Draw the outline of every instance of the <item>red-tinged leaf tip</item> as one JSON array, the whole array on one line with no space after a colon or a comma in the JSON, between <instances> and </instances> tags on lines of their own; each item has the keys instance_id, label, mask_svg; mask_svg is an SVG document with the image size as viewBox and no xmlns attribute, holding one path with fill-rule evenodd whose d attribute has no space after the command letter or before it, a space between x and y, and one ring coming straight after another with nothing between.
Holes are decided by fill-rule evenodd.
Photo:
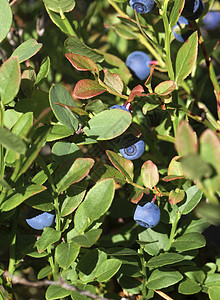
<instances>
[{"instance_id":1,"label":"red-tinged leaf tip","mask_svg":"<svg viewBox=\"0 0 220 300\"><path fill-rule=\"evenodd\" d=\"M80 71L92 71L96 73L100 72L98 70L98 69L97 65L93 62L93 60L89 58L78 54L70 53L66 53L65 56L76 69Z\"/></svg>"},{"instance_id":2,"label":"red-tinged leaf tip","mask_svg":"<svg viewBox=\"0 0 220 300\"><path fill-rule=\"evenodd\" d=\"M134 87L131 92L128 99L128 102L132 102L135 97L135 96L139 96L144 92L144 88L140 85L139 85L135 87Z\"/></svg>"}]
</instances>

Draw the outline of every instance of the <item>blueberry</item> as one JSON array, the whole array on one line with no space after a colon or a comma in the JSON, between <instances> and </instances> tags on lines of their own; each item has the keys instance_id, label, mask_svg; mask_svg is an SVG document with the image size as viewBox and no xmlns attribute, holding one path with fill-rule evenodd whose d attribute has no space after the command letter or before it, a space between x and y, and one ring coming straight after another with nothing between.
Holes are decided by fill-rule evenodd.
<instances>
[{"instance_id":1,"label":"blueberry","mask_svg":"<svg viewBox=\"0 0 220 300\"><path fill-rule=\"evenodd\" d=\"M132 8L132 9L137 11L137 13L143 14L151 12L154 8L155 8L156 4L153 0L130 0L129 3Z\"/></svg>"},{"instance_id":2,"label":"blueberry","mask_svg":"<svg viewBox=\"0 0 220 300\"><path fill-rule=\"evenodd\" d=\"M42 212L41 210L33 209L33 208L29 211L29 215L26 220L26 221L30 227L31 227L38 230L42 230L46 227L50 227L52 224L55 216L54 215L54 214L46 212Z\"/></svg>"},{"instance_id":3,"label":"blueberry","mask_svg":"<svg viewBox=\"0 0 220 300\"><path fill-rule=\"evenodd\" d=\"M186 41L188 37L192 34L194 30L191 28L189 27L191 26L189 22L185 17L181 16L180 16L176 25L174 26L172 30L174 35L175 39L181 42L182 42Z\"/></svg>"},{"instance_id":4,"label":"blueberry","mask_svg":"<svg viewBox=\"0 0 220 300\"><path fill-rule=\"evenodd\" d=\"M131 53L130 53L127 58L126 60L126 64L129 69L141 80L143 80L147 78L149 76L150 72L150 68L149 64L151 60L149 56L145 53L141 51L135 51Z\"/></svg>"},{"instance_id":5,"label":"blueberry","mask_svg":"<svg viewBox=\"0 0 220 300\"><path fill-rule=\"evenodd\" d=\"M134 220L140 225L147 228L151 228L156 226L159 223L160 219L160 211L159 207L155 204L151 202L149 202L144 205L144 206L137 205L134 215Z\"/></svg>"},{"instance_id":6,"label":"blueberry","mask_svg":"<svg viewBox=\"0 0 220 300\"><path fill-rule=\"evenodd\" d=\"M120 109L130 112L127 108L126 110L126 107L123 105L114 105L109 108L110 109Z\"/></svg>"},{"instance_id":7,"label":"blueberry","mask_svg":"<svg viewBox=\"0 0 220 300\"><path fill-rule=\"evenodd\" d=\"M140 158L143 154L145 150L145 145L144 141L130 134L126 134L128 135L123 136L120 141L119 144L119 151L123 157L130 160L134 160Z\"/></svg>"},{"instance_id":8,"label":"blueberry","mask_svg":"<svg viewBox=\"0 0 220 300\"><path fill-rule=\"evenodd\" d=\"M218 26L219 28L220 22L220 11L209 11L206 15L203 20L203 24L206 29L208 30L212 30L217 28Z\"/></svg>"},{"instance_id":9,"label":"blueberry","mask_svg":"<svg viewBox=\"0 0 220 300\"><path fill-rule=\"evenodd\" d=\"M183 16L189 20L195 20L199 18L202 14L204 10L204 2L203 4L202 0L185 0L185 4L182 12L182 16Z\"/></svg>"}]
</instances>

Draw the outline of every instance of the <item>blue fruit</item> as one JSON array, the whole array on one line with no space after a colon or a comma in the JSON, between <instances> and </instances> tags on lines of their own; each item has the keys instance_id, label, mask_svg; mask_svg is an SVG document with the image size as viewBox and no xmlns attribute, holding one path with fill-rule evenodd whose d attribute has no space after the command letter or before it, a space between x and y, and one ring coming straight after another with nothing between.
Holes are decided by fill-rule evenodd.
<instances>
[{"instance_id":1,"label":"blue fruit","mask_svg":"<svg viewBox=\"0 0 220 300\"><path fill-rule=\"evenodd\" d=\"M185 0L185 4L182 12L182 16L183 16L189 20L195 20L199 18L202 14L204 10L204 2L203 4L202 0Z\"/></svg>"},{"instance_id":2,"label":"blue fruit","mask_svg":"<svg viewBox=\"0 0 220 300\"><path fill-rule=\"evenodd\" d=\"M114 105L109 108L110 109L120 109L130 112L127 108L126 110L126 107L123 105Z\"/></svg>"},{"instance_id":3,"label":"blue fruit","mask_svg":"<svg viewBox=\"0 0 220 300\"><path fill-rule=\"evenodd\" d=\"M206 15L203 20L203 24L206 29L211 30L215 29L220 26L220 11L209 11Z\"/></svg>"},{"instance_id":4,"label":"blue fruit","mask_svg":"<svg viewBox=\"0 0 220 300\"><path fill-rule=\"evenodd\" d=\"M129 69L141 80L143 80L147 78L149 76L150 72L150 68L149 64L151 61L150 57L145 53L141 51L135 51L131 53L130 53L126 60L126 64Z\"/></svg>"},{"instance_id":5,"label":"blue fruit","mask_svg":"<svg viewBox=\"0 0 220 300\"><path fill-rule=\"evenodd\" d=\"M129 3L132 8L132 9L137 11L137 13L143 14L151 12L154 8L155 8L156 4L153 0L130 0Z\"/></svg>"},{"instance_id":6,"label":"blue fruit","mask_svg":"<svg viewBox=\"0 0 220 300\"><path fill-rule=\"evenodd\" d=\"M184 17L182 16L180 16L177 23L173 28L172 31L175 38L177 40L181 42L183 42L187 40L187 39L194 31L190 26L190 24L188 20Z\"/></svg>"},{"instance_id":7,"label":"blue fruit","mask_svg":"<svg viewBox=\"0 0 220 300\"><path fill-rule=\"evenodd\" d=\"M134 220L140 225L147 228L151 228L156 226L159 223L160 219L160 211L159 207L156 204L149 202L143 206L137 205L134 215Z\"/></svg>"},{"instance_id":8,"label":"blue fruit","mask_svg":"<svg viewBox=\"0 0 220 300\"><path fill-rule=\"evenodd\" d=\"M26 221L30 227L31 227L38 230L42 230L46 227L50 227L52 224L54 220L54 214L46 212L42 212L41 210L33 209L29 212L29 216L26 220Z\"/></svg>"},{"instance_id":9,"label":"blue fruit","mask_svg":"<svg viewBox=\"0 0 220 300\"><path fill-rule=\"evenodd\" d=\"M134 160L140 158L143 154L145 150L145 145L144 141L130 134L126 134L128 135L123 136L120 141L119 144L119 151L123 157L130 160Z\"/></svg>"}]
</instances>

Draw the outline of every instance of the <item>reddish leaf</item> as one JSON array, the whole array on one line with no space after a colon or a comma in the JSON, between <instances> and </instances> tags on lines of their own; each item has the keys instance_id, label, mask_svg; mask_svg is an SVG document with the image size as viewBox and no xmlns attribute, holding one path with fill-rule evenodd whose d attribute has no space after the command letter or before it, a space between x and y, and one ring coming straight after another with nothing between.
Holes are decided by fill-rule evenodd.
<instances>
[{"instance_id":1,"label":"reddish leaf","mask_svg":"<svg viewBox=\"0 0 220 300\"><path fill-rule=\"evenodd\" d=\"M188 123L183 120L180 124L177 130L175 141L175 146L180 156L183 156L189 154L197 153L198 147L198 143L197 136L196 134Z\"/></svg>"},{"instance_id":2,"label":"reddish leaf","mask_svg":"<svg viewBox=\"0 0 220 300\"><path fill-rule=\"evenodd\" d=\"M130 201L135 204L136 204L142 199L143 195L144 194L142 190L138 189L135 189L134 193L135 192L134 196L133 194L132 197Z\"/></svg>"},{"instance_id":3,"label":"reddish leaf","mask_svg":"<svg viewBox=\"0 0 220 300\"><path fill-rule=\"evenodd\" d=\"M159 173L156 165L150 160L147 160L142 166L141 171L141 175L143 183L145 186L151 189L155 186L156 186L159 181Z\"/></svg>"},{"instance_id":4,"label":"reddish leaf","mask_svg":"<svg viewBox=\"0 0 220 300\"><path fill-rule=\"evenodd\" d=\"M74 88L73 95L74 97L82 99L88 99L96 96L105 92L107 90L100 85L99 85L97 81L88 79L83 79L79 81L78 81Z\"/></svg>"},{"instance_id":5,"label":"reddish leaf","mask_svg":"<svg viewBox=\"0 0 220 300\"><path fill-rule=\"evenodd\" d=\"M139 85L135 87L134 87L129 96L128 101L128 102L132 102L135 96L139 96L144 92L144 88L140 85Z\"/></svg>"},{"instance_id":6,"label":"reddish leaf","mask_svg":"<svg viewBox=\"0 0 220 300\"><path fill-rule=\"evenodd\" d=\"M103 69L104 75L104 82L110 89L116 91L120 96L123 90L123 82L119 75L116 73L112 73L106 69Z\"/></svg>"},{"instance_id":7,"label":"reddish leaf","mask_svg":"<svg viewBox=\"0 0 220 300\"><path fill-rule=\"evenodd\" d=\"M155 93L161 95L167 95L171 93L176 87L176 83L174 81L170 80L168 81L166 81L162 82L155 87Z\"/></svg>"},{"instance_id":8,"label":"reddish leaf","mask_svg":"<svg viewBox=\"0 0 220 300\"><path fill-rule=\"evenodd\" d=\"M180 162L177 160L181 157L179 156L175 156L171 161L168 167L168 171L167 174L170 175L175 175L175 177L179 176L183 176L183 172L181 162Z\"/></svg>"},{"instance_id":9,"label":"reddish leaf","mask_svg":"<svg viewBox=\"0 0 220 300\"><path fill-rule=\"evenodd\" d=\"M112 151L108 150L107 149L106 153L109 159L114 166L126 177L127 177L131 182L134 176L133 171L133 165L132 161L129 160L124 158L117 154Z\"/></svg>"},{"instance_id":10,"label":"reddish leaf","mask_svg":"<svg viewBox=\"0 0 220 300\"><path fill-rule=\"evenodd\" d=\"M162 180L166 182L167 182L175 180L182 179L185 177L183 176L173 175L169 175L162 178Z\"/></svg>"},{"instance_id":11,"label":"reddish leaf","mask_svg":"<svg viewBox=\"0 0 220 300\"><path fill-rule=\"evenodd\" d=\"M97 65L93 62L93 60L87 57L77 54L72 53L69 53L65 54L66 57L75 68L80 71L92 71L98 74L99 72Z\"/></svg>"},{"instance_id":12,"label":"reddish leaf","mask_svg":"<svg viewBox=\"0 0 220 300\"><path fill-rule=\"evenodd\" d=\"M185 196L185 194L184 190L171 190L169 194L169 202L173 204L175 204L183 200Z\"/></svg>"}]
</instances>

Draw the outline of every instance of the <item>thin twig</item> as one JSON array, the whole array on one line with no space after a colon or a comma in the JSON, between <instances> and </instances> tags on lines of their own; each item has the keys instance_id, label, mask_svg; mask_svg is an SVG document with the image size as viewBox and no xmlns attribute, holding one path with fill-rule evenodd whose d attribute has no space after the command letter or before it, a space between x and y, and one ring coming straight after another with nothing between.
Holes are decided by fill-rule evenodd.
<instances>
[{"instance_id":1,"label":"thin twig","mask_svg":"<svg viewBox=\"0 0 220 300\"><path fill-rule=\"evenodd\" d=\"M67 283L61 278L57 281L46 280L34 282L29 281L24 278L21 278L15 275L8 274L10 273L6 271L3 274L5 278L10 277L13 284L20 284L25 286L34 287L40 287L54 285L59 286L67 290L78 292L79 294L84 295L90 298L90 299L107 300L114 300L112 299L107 298L103 297L100 297L88 291L85 291L81 290L74 286ZM123 298L126 300L129 300L127 299Z\"/></svg>"},{"instance_id":2,"label":"thin twig","mask_svg":"<svg viewBox=\"0 0 220 300\"><path fill-rule=\"evenodd\" d=\"M18 1L20 0L13 0L10 4L11 7Z\"/></svg>"}]
</instances>

